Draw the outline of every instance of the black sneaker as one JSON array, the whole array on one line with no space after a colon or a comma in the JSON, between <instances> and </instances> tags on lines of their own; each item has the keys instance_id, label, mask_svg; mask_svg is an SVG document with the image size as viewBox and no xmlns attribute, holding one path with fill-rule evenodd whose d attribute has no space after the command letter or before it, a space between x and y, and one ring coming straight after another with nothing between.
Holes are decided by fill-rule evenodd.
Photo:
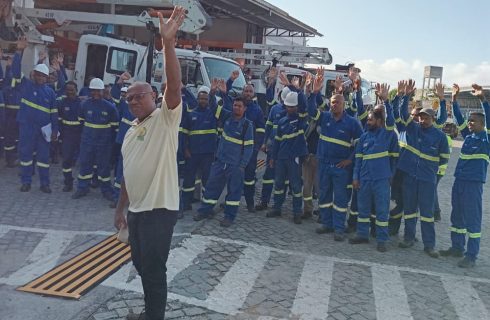
<instances>
[{"instance_id":1,"label":"black sneaker","mask_svg":"<svg viewBox=\"0 0 490 320\"><path fill-rule=\"evenodd\" d=\"M322 225L322 226L319 227L315 230L317 234L325 234L332 233L334 232L334 228L330 228Z\"/></svg>"},{"instance_id":2,"label":"black sneaker","mask_svg":"<svg viewBox=\"0 0 490 320\"><path fill-rule=\"evenodd\" d=\"M302 216L298 215L294 215L293 220L294 224L301 224L302 222Z\"/></svg>"},{"instance_id":3,"label":"black sneaker","mask_svg":"<svg viewBox=\"0 0 490 320\"><path fill-rule=\"evenodd\" d=\"M226 217L224 217L220 222L220 226L223 227L227 228L231 226L233 223L234 222L230 219Z\"/></svg>"},{"instance_id":4,"label":"black sneaker","mask_svg":"<svg viewBox=\"0 0 490 320\"><path fill-rule=\"evenodd\" d=\"M73 186L71 185L64 185L63 189L61 190L64 192L71 192L73 190Z\"/></svg>"},{"instance_id":5,"label":"black sneaker","mask_svg":"<svg viewBox=\"0 0 490 320\"><path fill-rule=\"evenodd\" d=\"M78 190L72 195L72 199L79 199L87 195L90 192L87 190Z\"/></svg>"},{"instance_id":6,"label":"black sneaker","mask_svg":"<svg viewBox=\"0 0 490 320\"><path fill-rule=\"evenodd\" d=\"M470 259L467 256L460 261L458 263L458 267L463 268L473 268L475 265L475 261Z\"/></svg>"},{"instance_id":7,"label":"black sneaker","mask_svg":"<svg viewBox=\"0 0 490 320\"><path fill-rule=\"evenodd\" d=\"M301 215L301 219L309 219L313 217L313 216L312 212L305 212Z\"/></svg>"},{"instance_id":8,"label":"black sneaker","mask_svg":"<svg viewBox=\"0 0 490 320\"><path fill-rule=\"evenodd\" d=\"M281 211L279 210L273 209L268 212L267 211L266 217L270 218L274 217L278 217L281 216Z\"/></svg>"},{"instance_id":9,"label":"black sneaker","mask_svg":"<svg viewBox=\"0 0 490 320\"><path fill-rule=\"evenodd\" d=\"M260 203L256 205L255 206L255 210L258 211L262 211L267 209L268 208L268 204L266 203Z\"/></svg>"},{"instance_id":10,"label":"black sneaker","mask_svg":"<svg viewBox=\"0 0 490 320\"><path fill-rule=\"evenodd\" d=\"M31 185L29 184L23 184L20 189L21 192L26 192L30 191L31 187Z\"/></svg>"},{"instance_id":11,"label":"black sneaker","mask_svg":"<svg viewBox=\"0 0 490 320\"><path fill-rule=\"evenodd\" d=\"M382 252L383 253L387 251L387 248L385 243L383 242L381 242L377 244L377 250L378 252Z\"/></svg>"},{"instance_id":12,"label":"black sneaker","mask_svg":"<svg viewBox=\"0 0 490 320\"><path fill-rule=\"evenodd\" d=\"M463 251L455 249L451 247L452 248L450 248L446 250L440 250L439 253L442 257L463 257Z\"/></svg>"},{"instance_id":13,"label":"black sneaker","mask_svg":"<svg viewBox=\"0 0 490 320\"><path fill-rule=\"evenodd\" d=\"M409 241L403 240L405 241L400 242L398 246L401 248L409 248L413 246L414 245L414 241Z\"/></svg>"},{"instance_id":14,"label":"black sneaker","mask_svg":"<svg viewBox=\"0 0 490 320\"><path fill-rule=\"evenodd\" d=\"M424 248L424 252L429 256L432 258L439 258L439 253L432 248Z\"/></svg>"},{"instance_id":15,"label":"black sneaker","mask_svg":"<svg viewBox=\"0 0 490 320\"><path fill-rule=\"evenodd\" d=\"M40 189L40 191L44 193L49 194L52 192L49 186L41 186Z\"/></svg>"},{"instance_id":16,"label":"black sneaker","mask_svg":"<svg viewBox=\"0 0 490 320\"><path fill-rule=\"evenodd\" d=\"M345 239L345 235L340 233L335 233L334 236L334 241L339 242L343 242Z\"/></svg>"},{"instance_id":17,"label":"black sneaker","mask_svg":"<svg viewBox=\"0 0 490 320\"><path fill-rule=\"evenodd\" d=\"M363 238L358 236L354 236L356 237L349 239L349 243L352 244L365 244L369 243L369 239L367 238Z\"/></svg>"},{"instance_id":18,"label":"black sneaker","mask_svg":"<svg viewBox=\"0 0 490 320\"><path fill-rule=\"evenodd\" d=\"M312 214L316 216L319 216L320 215L319 210L313 210Z\"/></svg>"}]
</instances>

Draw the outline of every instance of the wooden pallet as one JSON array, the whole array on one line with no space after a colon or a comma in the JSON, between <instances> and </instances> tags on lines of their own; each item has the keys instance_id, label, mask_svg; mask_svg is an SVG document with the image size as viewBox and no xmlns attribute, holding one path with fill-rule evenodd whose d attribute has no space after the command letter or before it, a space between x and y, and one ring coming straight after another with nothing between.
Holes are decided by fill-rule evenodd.
<instances>
[{"instance_id":1,"label":"wooden pallet","mask_svg":"<svg viewBox=\"0 0 490 320\"><path fill-rule=\"evenodd\" d=\"M65 298L78 299L84 294L111 275L131 259L130 246L117 240L117 235L113 235L71 259L56 267L50 271L25 285L17 288L17 290L39 294Z\"/></svg>"}]
</instances>

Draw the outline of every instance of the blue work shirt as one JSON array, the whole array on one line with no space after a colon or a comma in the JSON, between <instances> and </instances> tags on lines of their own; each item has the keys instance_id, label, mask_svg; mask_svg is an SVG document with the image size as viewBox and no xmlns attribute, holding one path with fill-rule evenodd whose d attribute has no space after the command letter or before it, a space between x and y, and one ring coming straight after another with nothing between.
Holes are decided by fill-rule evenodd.
<instances>
[{"instance_id":1,"label":"blue work shirt","mask_svg":"<svg viewBox=\"0 0 490 320\"><path fill-rule=\"evenodd\" d=\"M253 125L245 116L238 120L234 119L231 115L224 121L224 126L222 136L219 141L217 153L216 157L218 161L220 161L231 166L238 166L241 168L245 168L248 164L252 155L254 142L253 133L254 129ZM248 122L247 129L244 133L244 124Z\"/></svg>"},{"instance_id":2,"label":"blue work shirt","mask_svg":"<svg viewBox=\"0 0 490 320\"><path fill-rule=\"evenodd\" d=\"M81 111L81 106L82 102L80 98L76 97L72 99L62 96L57 99L56 103L63 135L80 135L82 130L82 126L79 120L79 116Z\"/></svg>"},{"instance_id":3,"label":"blue work shirt","mask_svg":"<svg viewBox=\"0 0 490 320\"><path fill-rule=\"evenodd\" d=\"M287 159L302 158L308 154L305 135L305 132L307 125L304 119L300 118L298 113L287 115L278 121L278 125L273 146L272 158L275 160L282 159Z\"/></svg>"},{"instance_id":4,"label":"blue work shirt","mask_svg":"<svg viewBox=\"0 0 490 320\"><path fill-rule=\"evenodd\" d=\"M86 143L90 145L110 145L114 142L116 129L119 125L119 117L118 112L114 104L103 99L98 99L90 98L82 103L81 110L79 117L79 120L83 122L82 143Z\"/></svg>"},{"instance_id":5,"label":"blue work shirt","mask_svg":"<svg viewBox=\"0 0 490 320\"><path fill-rule=\"evenodd\" d=\"M212 154L216 153L218 133L217 129L219 120L222 114L222 106L218 106L215 102L206 106L207 107L197 107L188 113L182 126L185 137L184 145L188 148L191 154Z\"/></svg>"},{"instance_id":6,"label":"blue work shirt","mask_svg":"<svg viewBox=\"0 0 490 320\"><path fill-rule=\"evenodd\" d=\"M121 97L121 91L122 85L116 82L111 89L111 95L115 104L116 108L118 111L120 121L115 140L115 142L122 145L125 135L131 126L131 124L135 118L130 111L127 101Z\"/></svg>"}]
</instances>

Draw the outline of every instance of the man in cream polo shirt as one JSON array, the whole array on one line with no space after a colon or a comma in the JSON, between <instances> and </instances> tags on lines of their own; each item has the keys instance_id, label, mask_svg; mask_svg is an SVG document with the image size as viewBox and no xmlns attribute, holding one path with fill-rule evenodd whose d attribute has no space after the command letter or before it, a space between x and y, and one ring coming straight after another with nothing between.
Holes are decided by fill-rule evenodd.
<instances>
[{"instance_id":1,"label":"man in cream polo shirt","mask_svg":"<svg viewBox=\"0 0 490 320\"><path fill-rule=\"evenodd\" d=\"M134 314L128 315L128 319L164 320L167 295L166 266L174 226L176 222L179 205L179 191L176 156L178 144L178 134L182 111L181 92L181 74L179 62L176 56L174 47L176 33L185 18L185 9L176 6L170 18L165 24L159 12L160 28L164 49L167 84L161 108L156 108L154 92L148 83L136 82L128 88L126 98L131 112L136 118L125 136L122 147L123 165L123 180L121 184L121 191L115 214L115 226L119 229L128 226L132 260L141 277L145 296L145 313L140 315ZM129 205L127 223L123 212L127 205Z\"/></svg>"}]
</instances>

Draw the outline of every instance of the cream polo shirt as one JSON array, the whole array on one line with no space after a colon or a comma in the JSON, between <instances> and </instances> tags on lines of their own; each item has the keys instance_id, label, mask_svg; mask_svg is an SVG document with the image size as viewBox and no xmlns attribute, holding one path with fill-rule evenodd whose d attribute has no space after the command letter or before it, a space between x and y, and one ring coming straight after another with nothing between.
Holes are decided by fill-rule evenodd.
<instances>
[{"instance_id":1,"label":"cream polo shirt","mask_svg":"<svg viewBox=\"0 0 490 320\"><path fill-rule=\"evenodd\" d=\"M179 188L176 156L178 145L178 135L182 112L182 102L173 110L169 109L164 101L161 108L156 108L145 120L140 123L135 120L125 136L122 147L124 179L129 199L129 212L139 212L162 208L173 210L179 210Z\"/></svg>"}]
</instances>

